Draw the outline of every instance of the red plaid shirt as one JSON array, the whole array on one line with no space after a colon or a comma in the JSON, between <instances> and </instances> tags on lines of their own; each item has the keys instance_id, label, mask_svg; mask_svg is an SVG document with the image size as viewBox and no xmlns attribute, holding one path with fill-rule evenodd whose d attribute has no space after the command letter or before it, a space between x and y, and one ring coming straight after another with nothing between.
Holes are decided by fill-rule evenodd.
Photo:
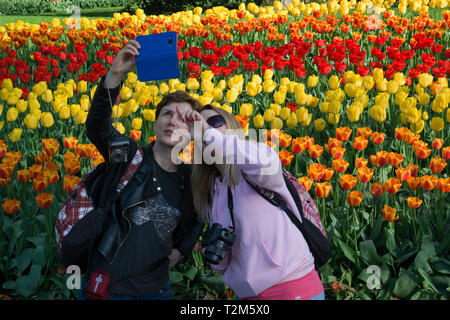
<instances>
[{"instance_id":1,"label":"red plaid shirt","mask_svg":"<svg viewBox=\"0 0 450 320\"><path fill-rule=\"evenodd\" d=\"M65 200L59 213L56 222L55 228L56 238L59 250L61 250L61 244L64 237L69 233L73 226L85 216L89 212L95 208L86 190L84 183L88 175L86 175L77 185L74 189L72 194ZM126 185L137 170L143 158L143 152L141 148L138 148L134 157L121 179L119 183L124 187ZM119 187L116 191L120 191ZM72 196L76 194L75 198Z\"/></svg>"}]
</instances>

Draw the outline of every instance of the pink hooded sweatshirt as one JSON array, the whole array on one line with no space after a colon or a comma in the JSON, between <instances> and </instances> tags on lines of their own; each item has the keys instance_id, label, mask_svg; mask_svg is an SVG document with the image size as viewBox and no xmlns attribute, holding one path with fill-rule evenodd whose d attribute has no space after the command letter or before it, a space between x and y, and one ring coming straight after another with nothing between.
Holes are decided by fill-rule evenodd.
<instances>
[{"instance_id":1,"label":"pink hooded sweatshirt","mask_svg":"<svg viewBox=\"0 0 450 320\"><path fill-rule=\"evenodd\" d=\"M223 153L223 163L231 162L238 165L239 170L239 184L231 189L233 198L236 239L234 244L225 257L218 265L210 265L214 270L223 275L223 282L228 286L241 298L252 297L275 285L303 277L314 269L314 259L302 234L283 210L271 204L255 191L244 179L242 172L260 187L274 191L283 197L292 211L301 220L297 207L284 181L282 174L282 167L277 153L264 143L251 142L240 139L235 135L225 135L216 129L209 128L204 134L205 149L203 154L208 154L212 148ZM233 226L228 206L228 192L226 178L217 177L215 181L212 209L209 214L210 224L219 223L224 227Z\"/></svg>"}]
</instances>

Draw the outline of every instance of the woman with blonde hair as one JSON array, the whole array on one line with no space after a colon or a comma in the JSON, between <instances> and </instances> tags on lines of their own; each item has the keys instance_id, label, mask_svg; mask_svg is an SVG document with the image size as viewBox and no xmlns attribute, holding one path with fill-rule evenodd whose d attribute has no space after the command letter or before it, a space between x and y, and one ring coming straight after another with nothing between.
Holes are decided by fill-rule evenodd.
<instances>
[{"instance_id":1,"label":"woman with blonde hair","mask_svg":"<svg viewBox=\"0 0 450 320\"><path fill-rule=\"evenodd\" d=\"M283 178L281 163L277 153L264 143L259 143L243 139L242 129L234 116L226 111L211 105L207 105L198 111L179 112L182 121L187 123L191 132L191 136L195 137L194 128L201 128L203 140L202 162L195 158L191 179L194 205L198 214L209 222L210 228L221 226L214 234L223 240L218 246L216 260L211 263L211 267L223 276L223 280L241 299L288 300L324 300L324 289L314 265L314 259L303 236L282 209L271 204L253 189L249 182L250 180L259 187L278 193L286 202L288 207L300 219L300 214ZM223 259L219 249L224 250ZM223 246L224 242L230 246Z\"/></svg>"}]
</instances>

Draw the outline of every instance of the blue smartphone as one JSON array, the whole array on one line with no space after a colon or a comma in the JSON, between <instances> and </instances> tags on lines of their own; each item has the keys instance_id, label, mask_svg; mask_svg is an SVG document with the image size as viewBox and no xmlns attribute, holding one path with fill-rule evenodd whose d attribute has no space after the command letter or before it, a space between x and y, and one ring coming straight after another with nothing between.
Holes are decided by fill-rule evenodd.
<instances>
[{"instance_id":1,"label":"blue smartphone","mask_svg":"<svg viewBox=\"0 0 450 320\"><path fill-rule=\"evenodd\" d=\"M173 31L172 32L168 32L142 36L138 36L135 40L140 44L139 56L136 57L136 63L138 80L144 82L148 81L178 78L180 75L177 51L177 33Z\"/></svg>"}]
</instances>

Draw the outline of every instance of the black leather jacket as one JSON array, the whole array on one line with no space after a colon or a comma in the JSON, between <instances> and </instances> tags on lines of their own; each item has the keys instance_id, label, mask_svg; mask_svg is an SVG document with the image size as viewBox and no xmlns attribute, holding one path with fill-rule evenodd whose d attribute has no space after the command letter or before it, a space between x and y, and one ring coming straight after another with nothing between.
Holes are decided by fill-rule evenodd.
<instances>
[{"instance_id":1,"label":"black leather jacket","mask_svg":"<svg viewBox=\"0 0 450 320\"><path fill-rule=\"evenodd\" d=\"M138 169L121 193L118 201L111 208L107 216L108 217L101 234L74 236L69 236L74 231L88 233L95 229L91 225L96 223L95 211L89 213L75 225L73 229L65 239L65 244L62 255L64 265L76 264L82 265L85 258L76 253L86 250L88 239L97 238L98 249L108 261L112 263L118 251L126 240L132 224L124 214L126 210L158 194L159 181L154 181L152 172L153 168L153 156L152 145L148 145L143 148L144 157ZM123 136L112 127L110 99L113 104L116 100L121 87L110 89L109 96L107 90L103 85L104 79L103 77L96 90L86 122L86 134L102 155L108 168L108 140ZM188 256L201 233L204 225L196 214L193 205L190 184L190 176L191 166L184 164L180 164L183 180L184 192L181 203L182 219L173 233L173 247L178 249L184 256ZM135 141L128 137L130 144L128 151L128 158L129 164L133 158L137 148ZM100 185L90 187L90 191L97 195L104 186L101 182ZM159 255L168 250L156 250L155 256L151 258L157 260L165 257ZM121 170L113 167L111 172L118 172ZM129 166L126 164L118 166Z\"/></svg>"}]
</instances>

